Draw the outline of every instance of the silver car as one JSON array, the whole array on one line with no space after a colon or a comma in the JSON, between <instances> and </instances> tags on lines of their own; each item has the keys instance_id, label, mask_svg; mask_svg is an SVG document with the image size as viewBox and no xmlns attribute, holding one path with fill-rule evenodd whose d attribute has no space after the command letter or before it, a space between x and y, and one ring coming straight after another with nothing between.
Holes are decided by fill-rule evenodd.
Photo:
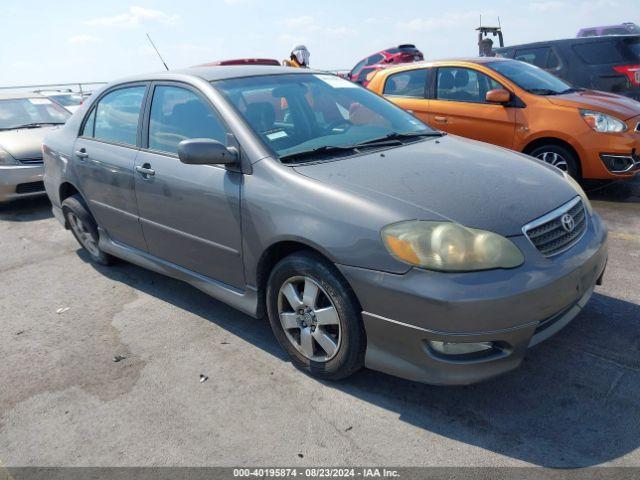
<instances>
[{"instance_id":1,"label":"silver car","mask_svg":"<svg viewBox=\"0 0 640 480\"><path fill-rule=\"evenodd\" d=\"M337 76L306 70L259 66L201 68L134 77L112 84L93 96L65 126L45 139L45 183L56 217L70 230L95 262L108 265L116 257L185 281L254 317L267 316L277 339L296 366L324 379L342 379L364 366L417 381L441 384L464 384L479 381L518 367L528 348L556 333L581 311L603 274L607 258L606 229L577 183L557 169L508 150L437 132L376 94Z\"/></svg>"},{"instance_id":2,"label":"silver car","mask_svg":"<svg viewBox=\"0 0 640 480\"><path fill-rule=\"evenodd\" d=\"M66 110L50 100L36 93L23 94L19 93L0 93L0 202L5 202L13 199L44 194L43 174L44 172L41 147L45 134L63 124L70 115Z\"/></svg>"}]
</instances>

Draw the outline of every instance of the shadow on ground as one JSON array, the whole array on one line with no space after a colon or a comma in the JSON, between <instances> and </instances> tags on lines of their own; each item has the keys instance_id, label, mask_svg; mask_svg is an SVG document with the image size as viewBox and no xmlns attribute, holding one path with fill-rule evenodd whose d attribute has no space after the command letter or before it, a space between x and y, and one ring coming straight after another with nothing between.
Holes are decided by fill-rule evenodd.
<instances>
[{"instance_id":1,"label":"shadow on ground","mask_svg":"<svg viewBox=\"0 0 640 480\"><path fill-rule=\"evenodd\" d=\"M640 176L636 176L633 180L622 180L605 182L603 181L584 181L582 185L590 200L631 203L640 203Z\"/></svg>"},{"instance_id":2,"label":"shadow on ground","mask_svg":"<svg viewBox=\"0 0 640 480\"><path fill-rule=\"evenodd\" d=\"M536 465L551 467L583 467L617 459L640 447L640 306L596 293L581 315L558 335L530 351L522 367L513 372L482 384L462 387L436 387L409 382L366 369L341 383L325 383L326 388L333 388L396 413L401 420L422 429ZM116 281L122 282L184 310L194 313L284 361L288 361L273 336L267 321L255 320L211 298L186 284L125 263L109 268L97 267L101 273ZM79 250L79 255L87 262L87 257Z\"/></svg>"},{"instance_id":3,"label":"shadow on ground","mask_svg":"<svg viewBox=\"0 0 640 480\"><path fill-rule=\"evenodd\" d=\"M51 210L51 204L46 196L41 196L17 200L5 203L0 203L0 220L12 222L25 222L41 220L53 217Z\"/></svg>"}]
</instances>

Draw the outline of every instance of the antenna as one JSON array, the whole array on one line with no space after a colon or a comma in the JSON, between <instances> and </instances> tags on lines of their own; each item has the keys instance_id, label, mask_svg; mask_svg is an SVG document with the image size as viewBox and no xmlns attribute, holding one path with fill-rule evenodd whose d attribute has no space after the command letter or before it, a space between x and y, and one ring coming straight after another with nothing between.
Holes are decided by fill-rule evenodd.
<instances>
[{"instance_id":1,"label":"antenna","mask_svg":"<svg viewBox=\"0 0 640 480\"><path fill-rule=\"evenodd\" d=\"M169 70L169 69L166 63L162 57L148 33L146 35L149 41L160 59L164 66L167 71Z\"/></svg>"}]
</instances>

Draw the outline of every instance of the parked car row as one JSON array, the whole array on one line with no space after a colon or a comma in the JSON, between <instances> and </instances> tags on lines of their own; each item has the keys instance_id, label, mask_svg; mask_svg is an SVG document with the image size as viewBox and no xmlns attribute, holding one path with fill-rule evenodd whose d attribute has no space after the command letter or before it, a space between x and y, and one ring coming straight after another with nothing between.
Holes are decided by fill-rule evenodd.
<instances>
[{"instance_id":1,"label":"parked car row","mask_svg":"<svg viewBox=\"0 0 640 480\"><path fill-rule=\"evenodd\" d=\"M44 96L37 93L0 93L0 203L18 198L44 194L43 173L43 163L41 147L44 136L64 123L70 117L70 113L57 103Z\"/></svg>"},{"instance_id":2,"label":"parked car row","mask_svg":"<svg viewBox=\"0 0 640 480\"><path fill-rule=\"evenodd\" d=\"M621 179L633 177L640 168L640 102L615 94L577 88L549 73L528 63L500 58L483 57L475 59L413 63L378 71L367 87L384 96L425 122L441 130L529 154L566 172L578 179Z\"/></svg>"},{"instance_id":3,"label":"parked car row","mask_svg":"<svg viewBox=\"0 0 640 480\"><path fill-rule=\"evenodd\" d=\"M113 83L86 101L64 126L52 131L44 141L45 185L56 218L72 233L93 261L108 266L116 257L188 282L251 316L267 316L277 339L296 366L320 378L340 380L364 366L414 380L440 384L464 384L483 380L518 367L529 348L559 331L580 312L603 275L607 260L606 229L578 183L561 170L529 156L436 130L372 91L331 74L304 69L254 65L205 67L136 76ZM462 112L475 101L493 123L487 131L503 141L523 125L507 119L530 113L551 99L526 90L519 78L500 68L521 63L506 59L496 63L415 64L378 73L371 87L408 109L399 92L421 96L427 108L417 116L446 116L445 126L471 122L461 113L443 110L447 104ZM558 109L572 110L587 136L604 121L573 104Z\"/></svg>"}]
</instances>

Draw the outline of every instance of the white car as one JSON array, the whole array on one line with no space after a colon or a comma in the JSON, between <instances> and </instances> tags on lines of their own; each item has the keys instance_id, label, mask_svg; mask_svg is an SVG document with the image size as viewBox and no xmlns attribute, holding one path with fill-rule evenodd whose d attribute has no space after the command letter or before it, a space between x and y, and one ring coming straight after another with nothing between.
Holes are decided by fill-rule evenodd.
<instances>
[{"instance_id":1,"label":"white car","mask_svg":"<svg viewBox=\"0 0 640 480\"><path fill-rule=\"evenodd\" d=\"M85 98L82 94L74 92L68 91L53 90L51 91L41 90L36 92L46 97L60 105L72 114L80 108Z\"/></svg>"}]
</instances>

